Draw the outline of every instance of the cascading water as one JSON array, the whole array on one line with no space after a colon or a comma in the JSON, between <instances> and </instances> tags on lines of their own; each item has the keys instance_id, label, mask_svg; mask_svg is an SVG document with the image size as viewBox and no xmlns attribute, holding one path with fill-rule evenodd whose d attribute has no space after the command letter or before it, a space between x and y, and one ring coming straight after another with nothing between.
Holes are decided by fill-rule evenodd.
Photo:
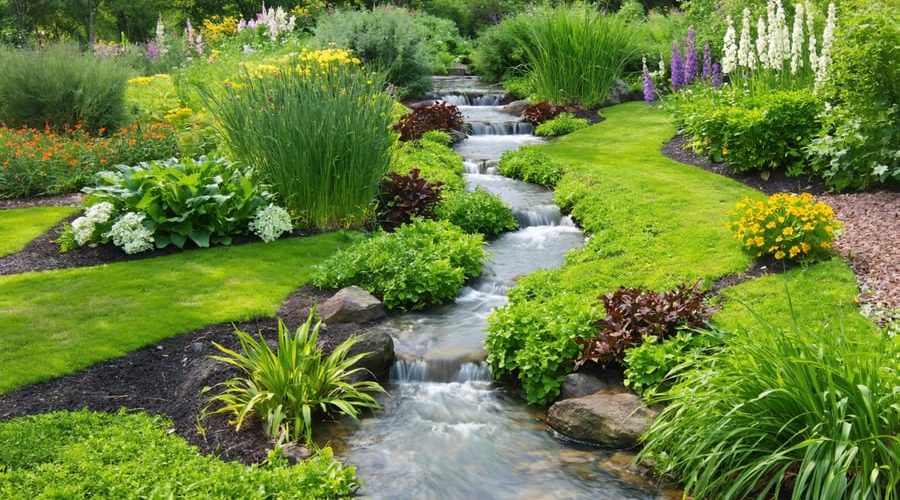
<instances>
[{"instance_id":1,"label":"cascading water","mask_svg":"<svg viewBox=\"0 0 900 500\"><path fill-rule=\"evenodd\" d=\"M384 408L357 424L342 422L325 437L345 462L356 465L364 485L359 493L365 497L395 499L541 498L642 499L656 497L649 485L622 478L610 464L611 452L568 445L556 439L542 423L543 413L493 385L483 345L489 312L508 303L506 294L518 278L540 269L561 266L566 252L585 243L583 234L552 202L552 193L544 188L496 175L496 162L505 151L541 141L527 134L476 135L462 142L456 149L464 157L469 188L484 188L502 197L513 209L523 228L503 235L487 243L490 256L481 277L464 288L454 303L423 312L393 317L379 325L394 337L397 356L387 387L389 395L380 399ZM498 110L462 108L465 119L482 118ZM504 114L502 124L515 119ZM466 79L473 93L474 81Z\"/></svg>"}]
</instances>

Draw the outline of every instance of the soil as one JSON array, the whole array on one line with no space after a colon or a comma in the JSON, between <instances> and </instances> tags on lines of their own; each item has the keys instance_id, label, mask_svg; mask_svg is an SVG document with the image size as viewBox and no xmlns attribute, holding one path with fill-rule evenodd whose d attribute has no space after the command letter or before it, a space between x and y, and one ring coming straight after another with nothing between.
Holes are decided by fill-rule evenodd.
<instances>
[{"instance_id":1,"label":"soil","mask_svg":"<svg viewBox=\"0 0 900 500\"><path fill-rule=\"evenodd\" d=\"M206 432L202 434L197 427L202 409L208 397L200 393L204 387L213 386L235 375L237 370L208 358L218 352L213 342L231 349L240 348L234 333L235 327L248 332L260 332L268 341L277 338L278 321L270 318L236 324L220 324L168 339L132 352L122 357L96 364L79 373L21 388L0 397L0 420L51 411L89 409L94 411L115 412L122 408L170 417L173 422L173 430L204 453L217 455L223 459L237 461L247 464L257 463L265 459L273 444L254 421L237 432L229 425L227 416L213 415L201 420ZM286 301L295 306L294 318L305 317L313 304L324 302L333 293L306 286L292 294ZM320 331L319 345L327 352L351 335L365 331L371 325L341 324Z\"/></svg>"},{"instance_id":2,"label":"soil","mask_svg":"<svg viewBox=\"0 0 900 500\"><path fill-rule=\"evenodd\" d=\"M79 207L85 196L80 193L64 194L44 197L40 197L9 199L0 199L0 209L24 208L42 206L66 206Z\"/></svg>"},{"instance_id":3,"label":"soil","mask_svg":"<svg viewBox=\"0 0 900 500\"><path fill-rule=\"evenodd\" d=\"M172 246L162 249L130 255L111 244L87 246L61 253L59 245L55 243L62 231L65 222L70 222L80 215L77 214L69 217L46 233L31 241L19 252L0 258L0 275L8 275L29 272L92 266L109 263L144 259L188 251L197 250L189 246L182 250ZM233 237L232 246L249 243L260 242L258 238L248 235ZM295 231L290 235L295 237L312 235L312 232Z\"/></svg>"}]
</instances>

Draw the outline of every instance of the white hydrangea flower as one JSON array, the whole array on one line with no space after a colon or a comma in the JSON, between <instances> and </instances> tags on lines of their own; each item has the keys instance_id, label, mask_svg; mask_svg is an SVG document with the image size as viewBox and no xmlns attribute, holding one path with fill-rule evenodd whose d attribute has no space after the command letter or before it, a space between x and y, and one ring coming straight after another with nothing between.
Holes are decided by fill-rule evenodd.
<instances>
[{"instance_id":1,"label":"white hydrangea flower","mask_svg":"<svg viewBox=\"0 0 900 500\"><path fill-rule=\"evenodd\" d=\"M87 207L84 215L72 221L71 226L75 242L79 246L83 246L93 240L97 225L105 223L110 219L115 209L111 203L107 202L103 202Z\"/></svg>"},{"instance_id":2,"label":"white hydrangea flower","mask_svg":"<svg viewBox=\"0 0 900 500\"><path fill-rule=\"evenodd\" d=\"M740 38L738 52L738 63L740 67L751 69L754 69L756 65L756 60L754 52L752 49L750 26L750 11L748 7L743 10L742 28Z\"/></svg>"},{"instance_id":3,"label":"white hydrangea flower","mask_svg":"<svg viewBox=\"0 0 900 500\"><path fill-rule=\"evenodd\" d=\"M92 221L95 224L101 224L109 221L115 209L113 204L108 202L102 202L86 208L85 217Z\"/></svg>"},{"instance_id":4,"label":"white hydrangea flower","mask_svg":"<svg viewBox=\"0 0 900 500\"><path fill-rule=\"evenodd\" d=\"M71 226L75 242L79 246L83 246L91 241L95 228L94 223L89 218L82 216L72 221Z\"/></svg>"},{"instance_id":5,"label":"white hydrangea flower","mask_svg":"<svg viewBox=\"0 0 900 500\"><path fill-rule=\"evenodd\" d=\"M791 50L791 71L792 75L796 74L800 68L802 68L804 64L802 49L804 35L803 30L804 12L802 3L795 4L795 14L793 28Z\"/></svg>"},{"instance_id":6,"label":"white hydrangea flower","mask_svg":"<svg viewBox=\"0 0 900 500\"><path fill-rule=\"evenodd\" d=\"M260 208L256 213L253 220L249 224L249 229L261 239L265 242L270 242L276 240L284 233L293 230L292 226L290 216L286 210L274 204L271 204L266 207Z\"/></svg>"},{"instance_id":7,"label":"white hydrangea flower","mask_svg":"<svg viewBox=\"0 0 900 500\"><path fill-rule=\"evenodd\" d=\"M110 231L104 234L104 237L111 237L115 245L120 247L128 254L134 254L149 250L153 248L153 233L143 225L145 215L133 212L128 212L121 216L113 225Z\"/></svg>"},{"instance_id":8,"label":"white hydrangea flower","mask_svg":"<svg viewBox=\"0 0 900 500\"><path fill-rule=\"evenodd\" d=\"M814 73L818 67L817 43L815 32L815 26L814 11L812 5L807 1L805 6L806 16L807 30L809 34L808 44L809 60L810 67Z\"/></svg>"},{"instance_id":9,"label":"white hydrangea flower","mask_svg":"<svg viewBox=\"0 0 900 500\"><path fill-rule=\"evenodd\" d=\"M727 29L724 37L723 44L724 55L722 61L722 69L723 73L728 74L732 72L736 69L737 61L737 55L736 34L732 18L729 14L726 19Z\"/></svg>"},{"instance_id":10,"label":"white hydrangea flower","mask_svg":"<svg viewBox=\"0 0 900 500\"><path fill-rule=\"evenodd\" d=\"M759 17L757 25L757 32L756 47L757 55L761 67L766 68L771 68L768 58L768 47L766 23L763 17Z\"/></svg>"}]
</instances>

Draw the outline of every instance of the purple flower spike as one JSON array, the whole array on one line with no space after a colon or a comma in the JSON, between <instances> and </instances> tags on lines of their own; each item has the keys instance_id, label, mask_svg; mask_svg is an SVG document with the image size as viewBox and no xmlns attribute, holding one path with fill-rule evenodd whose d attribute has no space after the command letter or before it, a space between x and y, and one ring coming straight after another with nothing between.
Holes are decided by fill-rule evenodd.
<instances>
[{"instance_id":1,"label":"purple flower spike","mask_svg":"<svg viewBox=\"0 0 900 500\"><path fill-rule=\"evenodd\" d=\"M684 84L686 85L691 83L698 77L698 71L696 47L696 38L694 30L692 26L688 31L685 53L684 78Z\"/></svg>"},{"instance_id":2,"label":"purple flower spike","mask_svg":"<svg viewBox=\"0 0 900 500\"><path fill-rule=\"evenodd\" d=\"M671 75L671 82L673 90L679 90L684 84L684 70L679 46L677 40L673 43L670 69Z\"/></svg>"},{"instance_id":3,"label":"purple flower spike","mask_svg":"<svg viewBox=\"0 0 900 500\"><path fill-rule=\"evenodd\" d=\"M159 58L160 52L158 44L154 41L150 41L146 47L146 56L150 61L155 60Z\"/></svg>"},{"instance_id":4,"label":"purple flower spike","mask_svg":"<svg viewBox=\"0 0 900 500\"><path fill-rule=\"evenodd\" d=\"M723 85L723 75L721 69L720 63L714 63L712 66L712 71L711 82L713 87L717 89L721 88Z\"/></svg>"},{"instance_id":5,"label":"purple flower spike","mask_svg":"<svg viewBox=\"0 0 900 500\"><path fill-rule=\"evenodd\" d=\"M704 45L703 58L703 65L702 76L704 80L709 81L713 75L712 65L711 50L708 42Z\"/></svg>"},{"instance_id":6,"label":"purple flower spike","mask_svg":"<svg viewBox=\"0 0 900 500\"><path fill-rule=\"evenodd\" d=\"M648 105L652 105L656 99L656 92L654 84L647 67L645 63L643 70L642 78L643 90L643 96Z\"/></svg>"}]
</instances>

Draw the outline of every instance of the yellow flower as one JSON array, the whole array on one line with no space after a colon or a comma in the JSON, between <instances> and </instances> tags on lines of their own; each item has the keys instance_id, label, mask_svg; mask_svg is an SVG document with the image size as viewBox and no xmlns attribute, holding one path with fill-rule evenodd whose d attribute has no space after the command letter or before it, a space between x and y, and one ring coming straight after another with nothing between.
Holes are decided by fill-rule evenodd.
<instances>
[{"instance_id":1,"label":"yellow flower","mask_svg":"<svg viewBox=\"0 0 900 500\"><path fill-rule=\"evenodd\" d=\"M789 236L793 234L794 232L793 228L791 227L787 227L783 229L782 234L786 236Z\"/></svg>"},{"instance_id":2,"label":"yellow flower","mask_svg":"<svg viewBox=\"0 0 900 500\"><path fill-rule=\"evenodd\" d=\"M801 250L803 253L808 253L811 247L810 246L810 245L804 242L803 242L800 244Z\"/></svg>"},{"instance_id":3,"label":"yellow flower","mask_svg":"<svg viewBox=\"0 0 900 500\"><path fill-rule=\"evenodd\" d=\"M755 244L760 247L764 245L764 243L765 243L763 238L758 236L758 237L755 238Z\"/></svg>"},{"instance_id":4,"label":"yellow flower","mask_svg":"<svg viewBox=\"0 0 900 500\"><path fill-rule=\"evenodd\" d=\"M793 246L789 249L789 256L792 258L796 256L796 255L800 253L800 249L797 245Z\"/></svg>"},{"instance_id":5,"label":"yellow flower","mask_svg":"<svg viewBox=\"0 0 900 500\"><path fill-rule=\"evenodd\" d=\"M774 221L770 221L770 222L766 224L766 228L771 229L776 227L776 223Z\"/></svg>"},{"instance_id":6,"label":"yellow flower","mask_svg":"<svg viewBox=\"0 0 900 500\"><path fill-rule=\"evenodd\" d=\"M778 260L780 260L784 258L785 257L785 253L781 251L777 251L774 255L774 257Z\"/></svg>"}]
</instances>

